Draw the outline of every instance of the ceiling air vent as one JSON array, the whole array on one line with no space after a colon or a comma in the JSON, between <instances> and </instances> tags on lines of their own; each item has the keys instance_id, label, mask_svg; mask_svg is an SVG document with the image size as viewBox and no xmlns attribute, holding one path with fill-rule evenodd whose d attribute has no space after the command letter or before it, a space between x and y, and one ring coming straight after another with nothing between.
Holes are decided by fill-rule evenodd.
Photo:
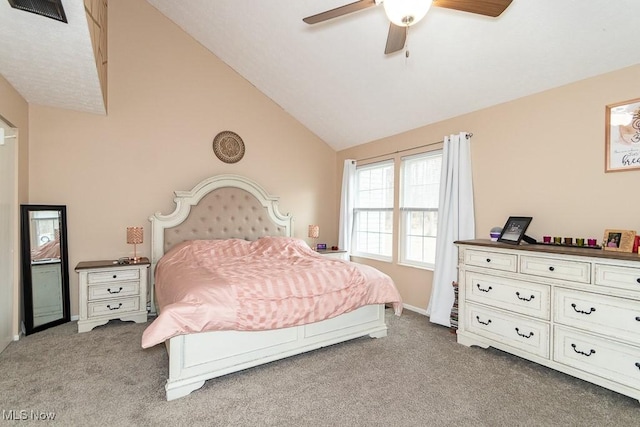
<instances>
[{"instance_id":1,"label":"ceiling air vent","mask_svg":"<svg viewBox=\"0 0 640 427\"><path fill-rule=\"evenodd\" d=\"M67 19L61 2L63 0L8 0L11 7L40 15L54 19L62 22L67 23Z\"/></svg>"}]
</instances>

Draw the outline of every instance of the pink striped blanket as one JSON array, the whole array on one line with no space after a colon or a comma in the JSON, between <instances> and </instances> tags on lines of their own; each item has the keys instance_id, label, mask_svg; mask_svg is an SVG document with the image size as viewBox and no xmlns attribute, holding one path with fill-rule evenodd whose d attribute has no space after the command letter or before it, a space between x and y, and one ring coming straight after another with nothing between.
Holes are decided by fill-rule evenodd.
<instances>
[{"instance_id":1,"label":"pink striped blanket","mask_svg":"<svg viewBox=\"0 0 640 427\"><path fill-rule=\"evenodd\" d=\"M253 242L237 239L188 241L178 245L165 254L158 263L155 272L155 292L160 314L143 332L142 347L148 348L177 335L207 331L226 330L265 330L283 328L311 323L334 317L369 304L392 303L397 316L402 310L401 298L391 278L373 267L321 256L300 239L284 237L265 237Z\"/></svg>"}]
</instances>

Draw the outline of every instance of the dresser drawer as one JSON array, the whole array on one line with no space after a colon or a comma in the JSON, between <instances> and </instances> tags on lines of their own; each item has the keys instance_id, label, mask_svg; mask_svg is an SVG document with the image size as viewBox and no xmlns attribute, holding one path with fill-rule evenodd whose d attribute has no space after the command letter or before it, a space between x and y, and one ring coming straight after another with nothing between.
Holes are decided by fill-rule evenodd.
<instances>
[{"instance_id":1,"label":"dresser drawer","mask_svg":"<svg viewBox=\"0 0 640 427\"><path fill-rule=\"evenodd\" d=\"M631 346L557 326L554 329L554 360L558 362L607 379L635 388L640 390L640 347Z\"/></svg>"},{"instance_id":2,"label":"dresser drawer","mask_svg":"<svg viewBox=\"0 0 640 427\"><path fill-rule=\"evenodd\" d=\"M624 289L637 291L640 292L640 268L636 268L599 264L595 264L595 284L598 285Z\"/></svg>"},{"instance_id":3,"label":"dresser drawer","mask_svg":"<svg viewBox=\"0 0 640 427\"><path fill-rule=\"evenodd\" d=\"M555 292L555 322L618 338L627 341L633 341L640 345L640 301L588 293L579 291L557 288Z\"/></svg>"},{"instance_id":4,"label":"dresser drawer","mask_svg":"<svg viewBox=\"0 0 640 427\"><path fill-rule=\"evenodd\" d=\"M134 295L139 295L140 284L138 280L133 282L122 282L111 284L107 284L93 285L88 287L88 301L109 298L115 298Z\"/></svg>"},{"instance_id":5,"label":"dresser drawer","mask_svg":"<svg viewBox=\"0 0 640 427\"><path fill-rule=\"evenodd\" d=\"M549 258L526 256L521 256L521 264L520 269L521 273L537 276L576 282L583 283L590 283L591 266L589 262L566 260L562 260Z\"/></svg>"},{"instance_id":6,"label":"dresser drawer","mask_svg":"<svg viewBox=\"0 0 640 427\"><path fill-rule=\"evenodd\" d=\"M465 295L467 300L485 304L548 320L550 319L550 286L488 275L475 272L467 272L465 281L466 291Z\"/></svg>"},{"instance_id":7,"label":"dresser drawer","mask_svg":"<svg viewBox=\"0 0 640 427\"><path fill-rule=\"evenodd\" d=\"M466 330L473 333L534 354L546 358L550 357L549 351L550 329L546 323L513 315L472 304L467 304L465 314Z\"/></svg>"},{"instance_id":8,"label":"dresser drawer","mask_svg":"<svg viewBox=\"0 0 640 427\"><path fill-rule=\"evenodd\" d=\"M139 298L116 298L107 300L92 302L88 302L88 318L105 315L112 316L116 316L129 312L134 312L139 310Z\"/></svg>"},{"instance_id":9,"label":"dresser drawer","mask_svg":"<svg viewBox=\"0 0 640 427\"><path fill-rule=\"evenodd\" d=\"M108 283L113 282L122 281L135 280L139 279L139 269L124 269L122 270L113 270L101 272L92 272L88 273L88 284Z\"/></svg>"},{"instance_id":10,"label":"dresser drawer","mask_svg":"<svg viewBox=\"0 0 640 427\"><path fill-rule=\"evenodd\" d=\"M471 250L467 249L464 256L466 265L469 265L490 268L496 270L515 272L517 271L517 255L491 252L478 250Z\"/></svg>"}]
</instances>

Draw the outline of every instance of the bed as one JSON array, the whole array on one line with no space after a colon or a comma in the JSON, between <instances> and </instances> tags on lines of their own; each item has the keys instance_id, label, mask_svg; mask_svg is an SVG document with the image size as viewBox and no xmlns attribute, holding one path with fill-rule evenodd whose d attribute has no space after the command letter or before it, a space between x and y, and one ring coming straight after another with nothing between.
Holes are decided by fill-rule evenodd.
<instances>
[{"instance_id":1,"label":"bed","mask_svg":"<svg viewBox=\"0 0 640 427\"><path fill-rule=\"evenodd\" d=\"M199 326L184 330L166 330L166 336L158 333L166 329L157 327L172 316L180 319L187 310L175 316L175 304L167 303L167 297L160 293L156 296L156 274L158 274L158 291L167 292L167 286L162 286L168 258L186 247L221 243L245 247L265 244L270 240L278 242L293 243L296 251L305 252L293 236L293 221L291 215L279 213L277 197L270 196L260 185L244 177L233 175L220 175L203 180L190 191L176 191L174 200L177 206L169 216L158 213L151 216L151 313L159 315L143 333L142 347L148 347L164 341L169 357L169 373L165 388L167 401L183 397L202 386L206 380L341 342L364 336L378 338L386 336L385 303L391 303L398 315L401 310L401 299L390 279L393 292L381 293L375 300L324 320L281 327L253 330L208 330ZM372 268L333 259L349 268ZM190 322L182 319L183 326Z\"/></svg>"}]
</instances>

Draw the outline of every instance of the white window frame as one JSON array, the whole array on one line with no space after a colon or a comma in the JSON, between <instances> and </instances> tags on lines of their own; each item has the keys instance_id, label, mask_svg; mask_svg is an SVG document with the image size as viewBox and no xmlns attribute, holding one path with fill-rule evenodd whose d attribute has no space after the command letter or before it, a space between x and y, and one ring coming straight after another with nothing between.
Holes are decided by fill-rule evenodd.
<instances>
[{"instance_id":1,"label":"white window frame","mask_svg":"<svg viewBox=\"0 0 640 427\"><path fill-rule=\"evenodd\" d=\"M388 160L356 167L355 192L355 199L353 213L353 222L351 254L358 257L373 259L388 262L392 262L393 250L394 226L393 222L395 193L395 164L393 160ZM360 183L360 174L373 169L386 168L391 167L392 186L386 189L391 191L390 202L381 206L362 206L359 198L361 190L359 187ZM379 242L384 238L390 239L389 244L390 250L389 254L370 252L358 247L359 237L359 222L364 214L370 214L373 213L378 213L391 216L390 220L391 224L389 233L379 232ZM367 233L375 234L372 231Z\"/></svg>"},{"instance_id":2,"label":"white window frame","mask_svg":"<svg viewBox=\"0 0 640 427\"><path fill-rule=\"evenodd\" d=\"M438 178L438 191L432 200L435 201L435 205L427 206L409 206L413 201L406 200L408 191L407 182L407 166L409 162L432 159L438 157L442 160L443 150L436 150L427 152L401 158L400 182L399 185L400 196L399 209L400 213L399 224L400 229L398 243L398 264L403 265L407 265L419 268L432 269L435 267L435 250L437 234L433 228L431 233L423 229L421 233L416 235L410 235L411 231L409 226L412 214L417 212L424 213L435 212L436 225L439 200L440 176L440 170L437 174ZM409 252L410 238L415 239L415 238L422 239L421 251L425 251L425 239L431 239L432 256L428 256L429 260L425 262L425 253L423 252L420 260L413 258L409 258Z\"/></svg>"}]
</instances>

